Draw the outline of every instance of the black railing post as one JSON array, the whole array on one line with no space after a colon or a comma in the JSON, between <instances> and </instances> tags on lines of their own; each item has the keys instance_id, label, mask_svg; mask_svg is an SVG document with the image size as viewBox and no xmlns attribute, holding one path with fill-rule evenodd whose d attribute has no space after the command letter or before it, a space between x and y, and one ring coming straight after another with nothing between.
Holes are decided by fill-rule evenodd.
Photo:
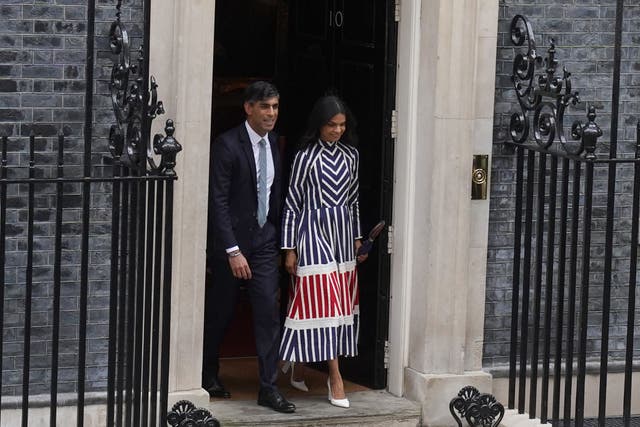
<instances>
[{"instance_id":1,"label":"black railing post","mask_svg":"<svg viewBox=\"0 0 640 427\"><path fill-rule=\"evenodd\" d=\"M140 425L141 414L142 384L141 386L142 370L142 360L145 356L142 352L142 348L144 309L145 304L144 299L145 245L146 247L145 234L146 229L145 225L147 213L146 210L146 187L147 183L143 181L138 181L136 190L137 196L136 219L137 223L136 227L137 233L136 241L137 243L135 267L136 271L135 276L135 314L133 330L134 330L133 365L133 426ZM134 173L138 176L145 176L144 162Z\"/></svg>"},{"instance_id":2,"label":"black railing post","mask_svg":"<svg viewBox=\"0 0 640 427\"><path fill-rule=\"evenodd\" d=\"M604 427L605 423L607 396L607 378L609 350L609 337L612 267L615 197L616 175L616 163L609 163L608 168L607 201L607 213L605 239L604 272L602 303L601 344L600 361L600 371L598 421L599 427ZM616 18L614 42L614 59L610 143L610 159L617 158L618 123L620 90L621 54L623 11L624 5L623 0L616 0Z\"/></svg>"},{"instance_id":3,"label":"black railing post","mask_svg":"<svg viewBox=\"0 0 640 427\"><path fill-rule=\"evenodd\" d=\"M160 415L160 425L165 426L167 422L168 398L169 363L170 343L171 300L172 266L172 241L171 237L173 233L173 181L166 181L165 224L164 233L165 241L163 261L164 265L163 278L162 307L162 322L161 326L162 336L161 346L160 387L160 399L159 403Z\"/></svg>"},{"instance_id":4,"label":"black railing post","mask_svg":"<svg viewBox=\"0 0 640 427\"><path fill-rule=\"evenodd\" d=\"M548 419L549 371L551 344L553 288L554 255L555 251L555 232L556 208L558 160L557 156L551 156L549 191L549 199L547 237L547 253L546 257L545 288L544 330L543 351L543 368L541 392L541 411L540 418L542 423L546 423Z\"/></svg>"},{"instance_id":5,"label":"black railing post","mask_svg":"<svg viewBox=\"0 0 640 427\"><path fill-rule=\"evenodd\" d=\"M171 300L172 266L173 207L173 180L167 180L166 186L165 225L164 232L165 242L163 262L164 261L162 304L162 323L161 327L162 333L161 352L160 399L160 424L164 426L167 422L168 398L168 384L170 340ZM174 169L176 156L183 148L173 136L175 130L172 120L166 120L165 131L167 136L163 138L158 133L154 138L154 147L157 153L162 156L161 164L163 168L162 172L163 176L176 177Z\"/></svg>"},{"instance_id":6,"label":"black railing post","mask_svg":"<svg viewBox=\"0 0 640 427\"><path fill-rule=\"evenodd\" d=\"M515 409L515 392L517 361L518 327L519 297L520 291L520 268L522 232L522 218L524 174L524 147L518 146L516 150L517 157L516 170L516 197L514 227L514 254L512 295L511 318L510 366L509 375L509 382L508 405L509 409Z\"/></svg>"},{"instance_id":7,"label":"black railing post","mask_svg":"<svg viewBox=\"0 0 640 427\"><path fill-rule=\"evenodd\" d=\"M629 427L631 420L631 406L634 351L635 321L637 278L638 240L640 208L640 161L634 164L634 173L633 196L631 223L631 234L630 239L631 243L630 254L628 295L626 335L626 343L624 377L623 408L623 423L625 427ZM635 159L640 159L640 120L636 127L636 134Z\"/></svg>"},{"instance_id":8,"label":"black railing post","mask_svg":"<svg viewBox=\"0 0 640 427\"><path fill-rule=\"evenodd\" d=\"M79 321L78 378L77 423L78 427L82 427L84 423L84 410L86 367L86 355L88 287L88 274L90 197L91 185L89 181L84 181L82 188L82 211L83 215L82 222L80 283ZM85 178L91 177L91 155L93 132L93 105L94 83L95 4L95 0L88 0L87 7L87 31L86 52L84 109L85 113L83 133L84 139L84 156L83 165Z\"/></svg>"},{"instance_id":9,"label":"black railing post","mask_svg":"<svg viewBox=\"0 0 640 427\"><path fill-rule=\"evenodd\" d=\"M34 226L35 183L30 181L28 185L28 207L27 230L27 252L26 275L25 300L24 299L25 309L24 340L23 355L23 373L22 396L22 426L27 427L28 423L30 368L32 311L33 275ZM29 179L35 178L35 136L32 130L29 139L29 164L28 173Z\"/></svg>"},{"instance_id":10,"label":"black railing post","mask_svg":"<svg viewBox=\"0 0 640 427\"><path fill-rule=\"evenodd\" d=\"M525 214L524 251L523 283L522 292L522 307L520 328L521 332L520 347L520 363L519 382L518 405L518 413L525 413L525 397L527 373L527 355L529 323L529 306L531 267L531 246L532 226L533 204L534 172L535 168L535 151L528 151L527 160L527 173ZM514 295L515 298L519 297Z\"/></svg>"},{"instance_id":11,"label":"black railing post","mask_svg":"<svg viewBox=\"0 0 640 427\"><path fill-rule=\"evenodd\" d=\"M552 419L556 421L560 419L560 404L562 352L563 332L564 306L567 238L568 205L569 191L569 172L570 164L569 159L564 158L562 168L562 181L561 196L559 246L557 282L556 331L556 339L554 367L553 402Z\"/></svg>"},{"instance_id":12,"label":"black railing post","mask_svg":"<svg viewBox=\"0 0 640 427\"><path fill-rule=\"evenodd\" d=\"M127 276L126 337L125 349L126 347L125 378L125 427L131 427L133 420L133 402L135 398L133 391L135 329L136 270L138 228L138 183L134 181L129 185L130 189L130 199L128 248ZM128 176L133 176L131 169L129 169Z\"/></svg>"},{"instance_id":13,"label":"black railing post","mask_svg":"<svg viewBox=\"0 0 640 427\"><path fill-rule=\"evenodd\" d=\"M63 205L63 183L59 180L56 184L56 204L55 227L54 260L53 285L54 288L53 309L52 358L51 379L51 388L50 395L51 401L50 408L50 425L55 426L57 414L57 397L59 353L60 308L61 283L62 227ZM57 177L60 179L64 177L64 135L60 134L58 138L57 157Z\"/></svg>"},{"instance_id":14,"label":"black railing post","mask_svg":"<svg viewBox=\"0 0 640 427\"><path fill-rule=\"evenodd\" d=\"M602 131L595 123L596 116L594 107L590 105L588 116L589 121L581 132L583 144L586 152L585 173L584 207L583 222L582 259L580 310L580 335L579 339L580 351L578 357L578 366L576 392L576 410L575 421L576 425L582 425L584 421L584 410L587 340L587 335L589 304L590 264L591 248L591 239L594 167L595 154L597 139L602 135Z\"/></svg>"},{"instance_id":15,"label":"black railing post","mask_svg":"<svg viewBox=\"0 0 640 427\"><path fill-rule=\"evenodd\" d=\"M145 255L145 271L144 296L143 345L142 350L143 360L141 374L141 396L142 400L141 409L141 425L148 426L149 410L149 391L151 346L150 342L151 338L151 316L153 283L154 241L159 236L154 236L154 220L157 216L155 209L155 182L150 180L147 184L146 244Z\"/></svg>"},{"instance_id":16,"label":"black railing post","mask_svg":"<svg viewBox=\"0 0 640 427\"><path fill-rule=\"evenodd\" d=\"M536 245L535 262L534 285L534 302L532 314L533 318L533 336L532 341L531 364L529 403L529 413L531 418L536 418L536 413L539 351L540 331L540 319L542 292L543 247L544 233L544 227L546 163L546 153L540 153L538 167L537 209L536 216Z\"/></svg>"},{"instance_id":17,"label":"black railing post","mask_svg":"<svg viewBox=\"0 0 640 427\"><path fill-rule=\"evenodd\" d=\"M572 204L571 235L571 240L569 268L569 285L568 300L569 304L567 318L567 350L565 360L565 378L571 379L573 375L573 367L576 305L577 283L578 255L579 219L581 178L581 173L582 163L574 160L573 165ZM565 381L564 412L564 426L569 427L571 422L572 394L572 380Z\"/></svg>"},{"instance_id":18,"label":"black railing post","mask_svg":"<svg viewBox=\"0 0 640 427\"><path fill-rule=\"evenodd\" d=\"M126 348L126 327L128 283L129 237L130 237L129 228L129 205L130 195L129 193L130 183L125 181L122 185L122 206L120 220L121 234L119 253L119 269L118 292L119 296L118 307L118 332L116 378L116 426L119 427L123 426L126 376L125 362L127 357ZM126 176L125 168L120 164L119 171ZM110 286L114 286L113 282Z\"/></svg>"},{"instance_id":19,"label":"black railing post","mask_svg":"<svg viewBox=\"0 0 640 427\"><path fill-rule=\"evenodd\" d=\"M587 336L589 301L591 234L592 204L593 198L593 184L594 166L593 162L585 162L585 189L583 213L582 267L581 276L580 310L579 319L579 346L577 372L575 421L576 425L582 426L584 422L585 386L586 370Z\"/></svg>"},{"instance_id":20,"label":"black railing post","mask_svg":"<svg viewBox=\"0 0 640 427\"><path fill-rule=\"evenodd\" d=\"M118 337L118 292L121 286L118 273L119 267L124 268L119 264L120 228L121 194L121 183L115 180L112 185L112 206L110 271L109 326L109 343L107 390L107 426L115 426L115 411L116 379L117 375L116 364L116 357ZM120 175L120 161L119 154L114 157L114 163L112 169L112 173L115 178Z\"/></svg>"},{"instance_id":21,"label":"black railing post","mask_svg":"<svg viewBox=\"0 0 640 427\"><path fill-rule=\"evenodd\" d=\"M165 186L163 181L158 181L157 186L156 209L155 237L154 244L154 259L153 286L153 303L152 308L153 312L151 346L151 372L152 374L150 388L150 425L156 425L158 382L158 368L160 333L160 322L162 278L162 251L164 239L163 227L164 197Z\"/></svg>"},{"instance_id":22,"label":"black railing post","mask_svg":"<svg viewBox=\"0 0 640 427\"><path fill-rule=\"evenodd\" d=\"M5 181L7 177L7 153L8 137L4 134L0 139L0 149L1 153L0 162L0 313L4 313L5 268L5 246L7 214L6 213L7 185ZM0 333L0 391L3 385L1 372L3 372L3 355L4 334ZM0 315L0 332L4 330L4 315ZM0 392L0 408L2 401L2 393ZM2 411L0 410L0 424L2 420Z\"/></svg>"}]
</instances>

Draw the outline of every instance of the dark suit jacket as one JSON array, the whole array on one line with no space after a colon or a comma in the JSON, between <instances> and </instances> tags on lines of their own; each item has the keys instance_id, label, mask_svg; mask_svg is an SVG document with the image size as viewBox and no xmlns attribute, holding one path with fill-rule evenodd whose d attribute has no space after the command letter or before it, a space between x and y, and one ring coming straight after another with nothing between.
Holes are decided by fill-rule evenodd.
<instances>
[{"instance_id":1,"label":"dark suit jacket","mask_svg":"<svg viewBox=\"0 0 640 427\"><path fill-rule=\"evenodd\" d=\"M214 230L212 250L214 256L226 256L225 249L237 245L245 254L250 246L252 234L258 229L257 216L257 181L254 155L248 133L244 123L220 135L214 142L211 175L211 200L210 207ZM276 135L272 131L268 134L274 166L274 179L271 189L267 221L275 226L279 237L281 210L281 168Z\"/></svg>"}]
</instances>

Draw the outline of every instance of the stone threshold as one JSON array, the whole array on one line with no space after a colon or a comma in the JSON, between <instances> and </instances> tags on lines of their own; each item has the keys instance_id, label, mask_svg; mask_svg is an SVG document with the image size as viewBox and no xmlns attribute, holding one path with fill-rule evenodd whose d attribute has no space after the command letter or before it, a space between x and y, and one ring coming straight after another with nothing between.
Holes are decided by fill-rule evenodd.
<instances>
[{"instance_id":1,"label":"stone threshold","mask_svg":"<svg viewBox=\"0 0 640 427\"><path fill-rule=\"evenodd\" d=\"M340 408L330 405L326 396L314 396L292 399L290 400L298 406L294 414L282 414L258 405L255 400L247 400L211 401L205 406L221 424L222 427L231 426L303 426L307 427L316 426L377 426L410 427L421 425L421 410L420 405L407 399L394 396L385 391L376 390L349 393L348 397L352 406L347 409Z\"/></svg>"}]
</instances>

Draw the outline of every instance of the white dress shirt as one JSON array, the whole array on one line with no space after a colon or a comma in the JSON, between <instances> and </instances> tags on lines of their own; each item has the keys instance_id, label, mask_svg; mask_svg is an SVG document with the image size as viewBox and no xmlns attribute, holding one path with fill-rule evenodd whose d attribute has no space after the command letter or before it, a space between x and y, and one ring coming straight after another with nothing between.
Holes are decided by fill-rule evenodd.
<instances>
[{"instance_id":1,"label":"white dress shirt","mask_svg":"<svg viewBox=\"0 0 640 427\"><path fill-rule=\"evenodd\" d=\"M270 201L271 188L274 178L275 171L274 170L274 165L268 133L263 136L258 135L251 127L247 121L245 121L245 126L247 130L252 147L254 156L256 173L256 178L259 177L261 172L259 164L259 141L263 138L266 142L267 166L267 201ZM239 249L238 246L234 246L226 249L227 254L233 252ZM269 209L269 202L267 202L267 209L266 214L268 217ZM256 184L259 180L257 178ZM257 193L257 187L256 189L256 195Z\"/></svg>"}]
</instances>

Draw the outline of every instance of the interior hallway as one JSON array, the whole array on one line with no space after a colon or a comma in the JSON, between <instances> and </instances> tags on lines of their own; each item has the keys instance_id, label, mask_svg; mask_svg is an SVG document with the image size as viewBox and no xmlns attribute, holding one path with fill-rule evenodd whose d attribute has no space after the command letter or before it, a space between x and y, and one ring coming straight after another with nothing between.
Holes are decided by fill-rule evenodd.
<instances>
[{"instance_id":1,"label":"interior hallway","mask_svg":"<svg viewBox=\"0 0 640 427\"><path fill-rule=\"evenodd\" d=\"M256 357L246 357L242 358L224 358L220 359L220 379L232 396L230 400L257 400L258 390L258 370ZM326 382L327 374L314 369L308 368L306 371L306 383L310 392L302 392L292 387L289 383L289 374L280 374L278 382L278 387L288 399L293 400L300 398L315 396L327 396L327 391ZM344 379L345 392L348 394L353 392L370 390L368 388L348 381ZM211 398L210 402L227 401L228 399Z\"/></svg>"}]
</instances>

